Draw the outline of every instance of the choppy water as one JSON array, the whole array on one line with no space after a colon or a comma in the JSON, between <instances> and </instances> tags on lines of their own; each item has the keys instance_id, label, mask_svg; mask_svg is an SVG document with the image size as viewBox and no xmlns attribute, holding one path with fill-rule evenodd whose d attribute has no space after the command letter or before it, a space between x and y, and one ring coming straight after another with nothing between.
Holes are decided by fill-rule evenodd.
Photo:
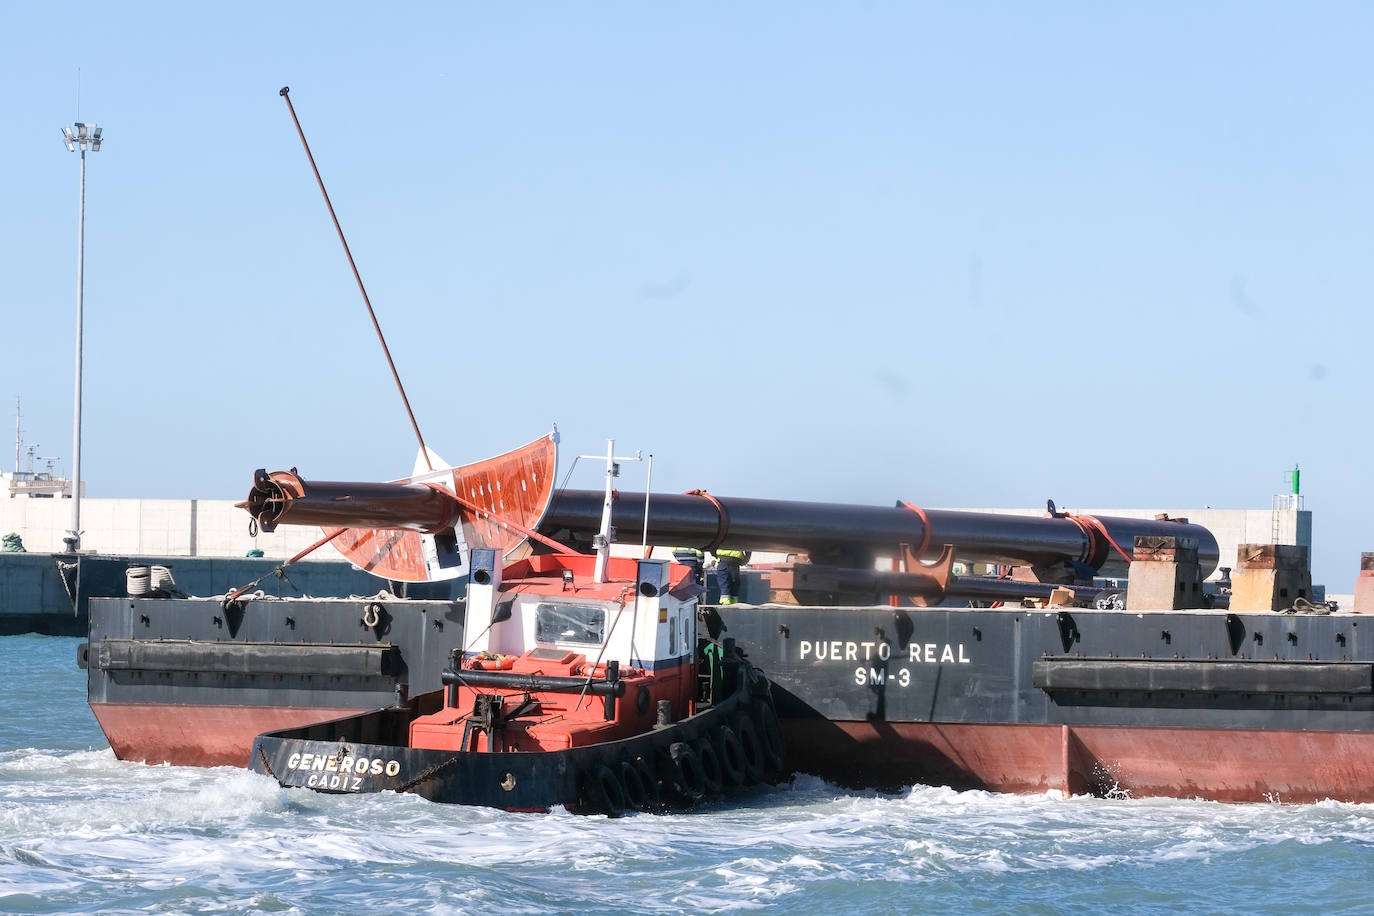
<instances>
[{"instance_id":1,"label":"choppy water","mask_svg":"<svg viewBox=\"0 0 1374 916\"><path fill-rule=\"evenodd\" d=\"M918 787L896 796L851 793L807 777L733 805L670 816L589 817L513 814L436 805L408 795L328 796L279 789L271 780L239 770L154 767L115 761L84 701L84 675L75 668L76 639L27 637L0 640L0 912L281 913L491 913L719 912L756 909L806 913L991 912L1374 912L1374 805L1227 805L1193 801L1023 797Z\"/></svg>"}]
</instances>

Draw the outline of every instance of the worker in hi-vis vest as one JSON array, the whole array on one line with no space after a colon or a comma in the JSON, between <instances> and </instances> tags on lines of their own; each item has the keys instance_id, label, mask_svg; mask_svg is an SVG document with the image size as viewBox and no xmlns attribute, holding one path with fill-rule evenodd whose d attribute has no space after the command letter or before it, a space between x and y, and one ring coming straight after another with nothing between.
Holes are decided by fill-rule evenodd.
<instances>
[{"instance_id":1,"label":"worker in hi-vis vest","mask_svg":"<svg viewBox=\"0 0 1374 916\"><path fill-rule=\"evenodd\" d=\"M738 603L740 586L740 567L750 559L750 551L722 548L718 548L713 551L716 558L716 575L720 595L719 604L726 605Z\"/></svg>"},{"instance_id":2,"label":"worker in hi-vis vest","mask_svg":"<svg viewBox=\"0 0 1374 916\"><path fill-rule=\"evenodd\" d=\"M703 566L706 554L700 549L688 547L673 547L672 554L675 562L688 568L692 577L692 581L699 585L704 585Z\"/></svg>"}]
</instances>

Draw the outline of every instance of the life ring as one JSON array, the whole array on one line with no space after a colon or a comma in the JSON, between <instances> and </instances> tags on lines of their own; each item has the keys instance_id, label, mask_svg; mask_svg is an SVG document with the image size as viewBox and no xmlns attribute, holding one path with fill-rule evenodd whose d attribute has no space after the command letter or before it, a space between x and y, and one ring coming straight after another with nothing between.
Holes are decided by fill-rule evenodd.
<instances>
[{"instance_id":1,"label":"life ring","mask_svg":"<svg viewBox=\"0 0 1374 916\"><path fill-rule=\"evenodd\" d=\"M783 769L786 754L784 740L778 716L771 705L764 703L759 705L758 710L759 735L762 745L767 769L771 772L777 772Z\"/></svg>"},{"instance_id":2,"label":"life ring","mask_svg":"<svg viewBox=\"0 0 1374 916\"><path fill-rule=\"evenodd\" d=\"M723 774L720 758L714 745L708 737L703 736L693 744L701 763L705 793L711 795L717 795L722 791L723 783Z\"/></svg>"},{"instance_id":3,"label":"life ring","mask_svg":"<svg viewBox=\"0 0 1374 916\"><path fill-rule=\"evenodd\" d=\"M586 782L585 789L591 808L595 811L606 814L611 817L617 817L624 813L626 805L624 788L617 774L604 764L599 764L589 775Z\"/></svg>"},{"instance_id":4,"label":"life ring","mask_svg":"<svg viewBox=\"0 0 1374 916\"><path fill-rule=\"evenodd\" d=\"M745 767L744 754L738 735L727 725L722 725L716 731L716 743L722 771L722 780L726 786L739 786L745 783Z\"/></svg>"},{"instance_id":5,"label":"life ring","mask_svg":"<svg viewBox=\"0 0 1374 916\"><path fill-rule=\"evenodd\" d=\"M668 749L669 757L672 767L674 788L688 802L699 800L705 792L705 781L700 759L693 747L685 742L674 742Z\"/></svg>"},{"instance_id":6,"label":"life ring","mask_svg":"<svg viewBox=\"0 0 1374 916\"><path fill-rule=\"evenodd\" d=\"M646 807L656 807L660 804L661 798L659 786L659 775L657 769L654 765L652 754L638 757L632 761L632 765L639 771L641 782L645 789Z\"/></svg>"},{"instance_id":7,"label":"life ring","mask_svg":"<svg viewBox=\"0 0 1374 916\"><path fill-rule=\"evenodd\" d=\"M735 729L743 751L744 769L747 785L763 781L765 769L764 753L757 730L751 717L746 712L736 719Z\"/></svg>"},{"instance_id":8,"label":"life ring","mask_svg":"<svg viewBox=\"0 0 1374 916\"><path fill-rule=\"evenodd\" d=\"M620 781L623 788L627 808L634 810L643 810L647 803L647 790L640 770L631 760L623 760L618 767Z\"/></svg>"}]
</instances>

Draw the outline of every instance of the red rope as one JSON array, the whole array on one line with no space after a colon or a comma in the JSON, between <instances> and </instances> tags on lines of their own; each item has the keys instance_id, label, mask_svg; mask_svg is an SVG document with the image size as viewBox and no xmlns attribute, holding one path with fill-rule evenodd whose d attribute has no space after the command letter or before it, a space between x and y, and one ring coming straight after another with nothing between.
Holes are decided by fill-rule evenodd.
<instances>
[{"instance_id":1,"label":"red rope","mask_svg":"<svg viewBox=\"0 0 1374 916\"><path fill-rule=\"evenodd\" d=\"M1066 512L1064 516L1075 522L1091 540L1094 532L1099 534L1125 559L1128 564L1133 562L1133 557L1121 548L1108 532L1105 526L1096 517L1085 515L1077 516Z\"/></svg>"},{"instance_id":2,"label":"red rope","mask_svg":"<svg viewBox=\"0 0 1374 916\"><path fill-rule=\"evenodd\" d=\"M502 525L548 546L560 553L571 555L578 555L576 551L571 548L499 515L447 490L443 490L446 494L451 496L458 501L461 505L480 516L484 516Z\"/></svg>"},{"instance_id":3,"label":"red rope","mask_svg":"<svg viewBox=\"0 0 1374 916\"><path fill-rule=\"evenodd\" d=\"M1011 566L1005 566L997 577L998 580L1002 580L1010 578L1012 573L1013 567ZM1004 602L998 599L989 605L990 610L1000 608L1003 606Z\"/></svg>"},{"instance_id":4,"label":"red rope","mask_svg":"<svg viewBox=\"0 0 1374 916\"><path fill-rule=\"evenodd\" d=\"M301 551L283 563L278 569L283 570L324 545L336 538L348 529L340 528L326 535ZM232 594L226 595L225 604L236 600L260 582L265 576L236 590Z\"/></svg>"},{"instance_id":5,"label":"red rope","mask_svg":"<svg viewBox=\"0 0 1374 916\"><path fill-rule=\"evenodd\" d=\"M916 513L921 520L923 529L921 544L914 553L914 557L919 561L922 556L926 551L930 543L931 536L930 526L925 512L923 509L905 501L901 501L900 506Z\"/></svg>"},{"instance_id":6,"label":"red rope","mask_svg":"<svg viewBox=\"0 0 1374 916\"><path fill-rule=\"evenodd\" d=\"M700 496L706 499L716 508L718 515L717 531L714 540L709 544L700 549L711 552L724 543L729 530L728 514L719 500L703 489L694 489L685 493L684 495Z\"/></svg>"},{"instance_id":7,"label":"red rope","mask_svg":"<svg viewBox=\"0 0 1374 916\"><path fill-rule=\"evenodd\" d=\"M899 558L894 557L890 561L891 572L901 572ZM889 606L896 607L900 606L900 596L893 594L889 594Z\"/></svg>"},{"instance_id":8,"label":"red rope","mask_svg":"<svg viewBox=\"0 0 1374 916\"><path fill-rule=\"evenodd\" d=\"M318 548L323 546L342 534L345 529L341 528L325 536L300 552L288 560L283 565L288 566L293 564Z\"/></svg>"}]
</instances>

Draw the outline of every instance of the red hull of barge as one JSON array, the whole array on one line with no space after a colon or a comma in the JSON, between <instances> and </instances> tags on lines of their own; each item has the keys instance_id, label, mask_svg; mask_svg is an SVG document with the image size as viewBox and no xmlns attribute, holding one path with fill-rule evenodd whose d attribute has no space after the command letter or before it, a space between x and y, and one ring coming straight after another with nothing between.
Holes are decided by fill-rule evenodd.
<instances>
[{"instance_id":1,"label":"red hull of barge","mask_svg":"<svg viewBox=\"0 0 1374 916\"><path fill-rule=\"evenodd\" d=\"M182 766L247 766L254 738L264 732L304 726L313 723L365 712L360 708L323 708L150 704L93 704L91 707L117 758L154 764L165 763Z\"/></svg>"},{"instance_id":2,"label":"red hull of barge","mask_svg":"<svg viewBox=\"0 0 1374 916\"><path fill-rule=\"evenodd\" d=\"M832 722L821 720L783 720L791 767L846 785L900 787L918 783L1015 793L1122 794L1137 797L1203 798L1217 801L1309 803L1327 799L1374 804L1374 734L1206 729L1082 727L1033 725ZM349 709L102 704L92 707L118 758L190 766L246 766L253 739L259 734L363 712Z\"/></svg>"},{"instance_id":3,"label":"red hull of barge","mask_svg":"<svg viewBox=\"0 0 1374 916\"><path fill-rule=\"evenodd\" d=\"M1328 799L1374 804L1374 733L1039 725L882 722L878 723L783 719L791 767L846 785L899 787L918 783L1016 793L1120 794L1135 797L1201 798L1225 802L1261 802L1310 803Z\"/></svg>"}]
</instances>

